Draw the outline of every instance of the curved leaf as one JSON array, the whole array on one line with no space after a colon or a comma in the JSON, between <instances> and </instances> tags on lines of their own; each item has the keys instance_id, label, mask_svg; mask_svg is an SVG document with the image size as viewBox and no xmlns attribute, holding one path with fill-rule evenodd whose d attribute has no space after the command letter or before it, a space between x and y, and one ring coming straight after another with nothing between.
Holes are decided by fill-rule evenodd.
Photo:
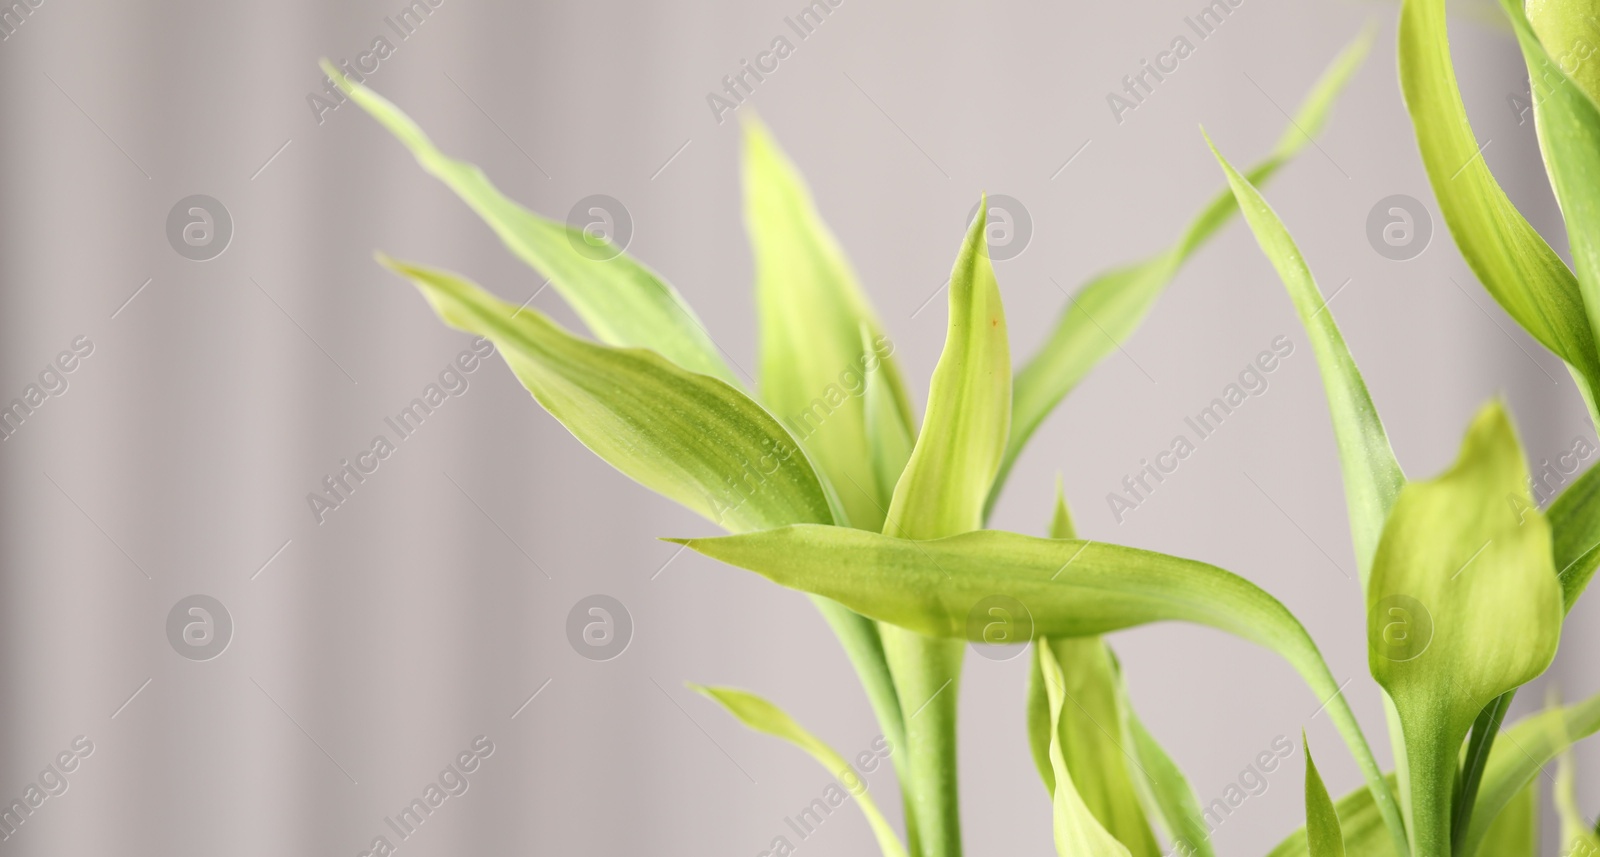
<instances>
[{"instance_id":1,"label":"curved leaf","mask_svg":"<svg viewBox=\"0 0 1600 857\"><path fill-rule=\"evenodd\" d=\"M1311 857L1345 857L1346 851L1339 816L1316 767L1303 731L1302 740L1306 760L1305 781L1304 785L1307 840Z\"/></svg>"},{"instance_id":2,"label":"curved leaf","mask_svg":"<svg viewBox=\"0 0 1600 857\"><path fill-rule=\"evenodd\" d=\"M1182 771L1136 717L1124 689L1119 686L1122 695L1125 718L1125 733L1132 738L1132 751L1138 759L1138 766L1146 776L1134 779L1149 788L1145 796L1146 805L1151 814L1161 819L1173 844L1172 853L1186 857L1214 857L1214 850L1210 841L1211 830L1205 819L1197 797Z\"/></svg>"},{"instance_id":3,"label":"curved leaf","mask_svg":"<svg viewBox=\"0 0 1600 857\"><path fill-rule=\"evenodd\" d=\"M1505 730L1491 753L1467 836L1457 851L1459 857L1472 857L1480 852L1480 846L1501 813L1541 772L1545 766L1573 743L1600 731L1600 694L1562 708L1552 708L1527 717ZM1486 851L1488 857L1498 856Z\"/></svg>"},{"instance_id":4,"label":"curved leaf","mask_svg":"<svg viewBox=\"0 0 1600 857\"><path fill-rule=\"evenodd\" d=\"M1403 0L1399 30L1400 78L1426 171L1445 220L1462 255L1489 292L1524 330L1574 368L1593 408L1595 384L1600 383L1600 356L1577 280L1565 264L1508 199L1483 160L1463 104L1450 55L1444 0Z\"/></svg>"},{"instance_id":5,"label":"curved leaf","mask_svg":"<svg viewBox=\"0 0 1600 857\"><path fill-rule=\"evenodd\" d=\"M444 272L386 259L383 264L415 283L446 324L490 339L538 402L602 459L641 484L733 531L760 529L795 522L832 523L828 497L804 451L775 419L741 392L721 380L685 370L652 351L598 345L573 336L538 311L503 302L472 283Z\"/></svg>"},{"instance_id":6,"label":"curved leaf","mask_svg":"<svg viewBox=\"0 0 1600 857\"><path fill-rule=\"evenodd\" d=\"M1539 831L1539 794L1536 782L1529 782L1491 825L1481 846L1484 853L1498 857L1538 857ZM1573 852L1567 857L1576 857L1577 852Z\"/></svg>"},{"instance_id":7,"label":"curved leaf","mask_svg":"<svg viewBox=\"0 0 1600 857\"><path fill-rule=\"evenodd\" d=\"M1048 340L1016 375L1013 413L1005 456L986 506L991 509L1017 457L1042 422L1098 362L1114 351L1136 328L1189 257L1228 222L1237 209L1233 195L1225 190L1211 200L1171 247L1144 261L1101 274L1072 296ZM1369 27L1334 59L1305 98L1269 156L1247 172L1254 183L1265 183L1319 134L1336 99L1369 50L1374 30Z\"/></svg>"},{"instance_id":8,"label":"curved leaf","mask_svg":"<svg viewBox=\"0 0 1600 857\"><path fill-rule=\"evenodd\" d=\"M749 728L783 739L805 751L828 771L856 800L873 831L884 857L906 857L906 851L892 827L885 819L868 793L867 787L850 763L825 743L815 737L774 704L754 694L733 688L690 685L696 691L719 703Z\"/></svg>"},{"instance_id":9,"label":"curved leaf","mask_svg":"<svg viewBox=\"0 0 1600 857\"><path fill-rule=\"evenodd\" d=\"M1288 610L1249 581L1204 563L1105 543L1040 539L999 531L979 531L939 540L913 541L840 528L802 525L724 538L672 540L727 563L749 569L785 586L827 596L867 616L930 636L966 639L968 614L985 596L1004 595L1022 602L1032 616L1036 633L1048 636L1088 636L1157 621L1182 621L1210 626L1272 649L1294 666L1319 700L1328 700L1326 709L1388 812L1398 817L1397 810L1351 710L1311 638Z\"/></svg>"},{"instance_id":10,"label":"curved leaf","mask_svg":"<svg viewBox=\"0 0 1600 857\"><path fill-rule=\"evenodd\" d=\"M953 269L949 289L949 318L944 349L933 374L923 425L894 490L884 530L909 538L936 538L976 529L982 525L982 507L1003 452L1010 413L1011 371L1004 311L986 244L986 220L981 214L971 223ZM917 839L929 857L957 857L961 854L956 742L960 671L965 648L958 640L934 639L900 628L882 628L886 655L903 710L918 712L906 721L908 774L903 785L910 795L919 832ZM979 212L987 212L986 200L980 203Z\"/></svg>"},{"instance_id":11,"label":"curved leaf","mask_svg":"<svg viewBox=\"0 0 1600 857\"><path fill-rule=\"evenodd\" d=\"M1063 737L1070 729L1062 721L1066 711L1067 692L1061 667L1053 655L1051 641L1041 638L1036 647L1053 724L1049 749L1052 772L1052 796L1054 841L1059 857L1130 857L1130 851L1101 825L1080 795L1065 756Z\"/></svg>"},{"instance_id":12,"label":"curved leaf","mask_svg":"<svg viewBox=\"0 0 1600 857\"><path fill-rule=\"evenodd\" d=\"M1600 468L1592 467L1560 494L1545 513L1552 529L1554 565L1559 571L1565 607L1570 611L1600 566Z\"/></svg>"},{"instance_id":13,"label":"curved leaf","mask_svg":"<svg viewBox=\"0 0 1600 857\"><path fill-rule=\"evenodd\" d=\"M1412 848L1423 857L1450 854L1452 798L1461 746L1478 714L1499 696L1531 680L1548 668L1558 645L1563 613L1560 589L1552 563L1548 524L1536 513L1518 515L1506 504L1506 497L1527 498L1527 469L1509 417L1498 403L1491 403L1474 419L1455 465L1438 479L1408 484L1392 510L1375 558L1368 597L1369 666L1374 677L1393 699L1404 731L1411 782Z\"/></svg>"},{"instance_id":14,"label":"curved leaf","mask_svg":"<svg viewBox=\"0 0 1600 857\"><path fill-rule=\"evenodd\" d=\"M710 375L737 387L738 383L696 315L670 285L605 240L569 225L537 216L504 196L475 165L448 157L396 106L365 87L349 81L326 59L322 69L355 103L362 107L409 149L423 169L446 184L488 224L516 256L544 274L597 338L613 346L650 348L688 371Z\"/></svg>"},{"instance_id":15,"label":"curved leaf","mask_svg":"<svg viewBox=\"0 0 1600 857\"><path fill-rule=\"evenodd\" d=\"M1349 792L1338 800L1335 806L1340 823L1341 835L1348 853L1368 857L1396 857L1395 845L1382 817L1373 801L1371 789L1364 787ZM1305 828L1300 828L1268 853L1268 857L1310 857ZM1391 775L1386 779L1391 789L1396 786L1395 777Z\"/></svg>"},{"instance_id":16,"label":"curved leaf","mask_svg":"<svg viewBox=\"0 0 1600 857\"><path fill-rule=\"evenodd\" d=\"M1383 425L1358 369L1304 259L1285 226L1249 180L1238 174L1213 145L1212 151L1225 172L1231 188L1261 248L1279 274L1312 343L1325 388L1340 455L1351 528L1362 586L1366 587L1375 550L1386 519L1405 481Z\"/></svg>"},{"instance_id":17,"label":"curved leaf","mask_svg":"<svg viewBox=\"0 0 1600 857\"><path fill-rule=\"evenodd\" d=\"M800 175L759 122L746 119L744 154L745 215L756 268L756 288L761 326L760 390L762 399L800 439L839 494L853 526L879 531L891 491L880 492L870 456L863 396L868 383L879 384L888 397L886 416L898 420L908 435L912 421L909 401L887 337L836 241L819 216Z\"/></svg>"}]
</instances>

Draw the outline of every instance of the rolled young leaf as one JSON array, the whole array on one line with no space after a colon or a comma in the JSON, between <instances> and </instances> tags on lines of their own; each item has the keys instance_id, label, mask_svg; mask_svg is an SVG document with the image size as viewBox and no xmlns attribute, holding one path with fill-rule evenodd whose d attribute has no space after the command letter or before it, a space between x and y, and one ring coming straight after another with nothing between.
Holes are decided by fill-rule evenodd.
<instances>
[{"instance_id":1,"label":"rolled young leaf","mask_svg":"<svg viewBox=\"0 0 1600 857\"><path fill-rule=\"evenodd\" d=\"M756 268L756 289L761 327L760 390L762 400L801 441L840 496L852 526L880 531L892 489L880 493L870 456L863 396L868 383L877 383L888 395L887 412L909 435L912 422L909 400L889 341L835 239L820 218L798 172L756 119L744 120L745 217Z\"/></svg>"},{"instance_id":2,"label":"rolled young leaf","mask_svg":"<svg viewBox=\"0 0 1600 857\"><path fill-rule=\"evenodd\" d=\"M855 798L873 831L884 857L906 857L907 852L892 827L885 819L868 793L867 786L851 764L825 743L800 726L790 716L768 700L751 693L733 688L690 685L696 691L719 703L748 727L784 740L807 752L837 780L837 785ZM891 746L891 753L899 750Z\"/></svg>"},{"instance_id":3,"label":"rolled young leaf","mask_svg":"<svg viewBox=\"0 0 1600 857\"><path fill-rule=\"evenodd\" d=\"M1249 180L1238 174L1212 144L1212 149L1264 254L1269 258L1287 289L1313 347L1326 392L1340 456L1352 534L1362 586L1365 592L1373 556L1385 521L1405 481L1380 418L1357 367L1303 257L1285 226Z\"/></svg>"},{"instance_id":4,"label":"rolled young leaf","mask_svg":"<svg viewBox=\"0 0 1600 857\"><path fill-rule=\"evenodd\" d=\"M968 613L985 597L1002 594L1023 603L1032 617L1036 633L1048 636L1092 636L1157 621L1182 621L1210 626L1272 649L1294 666L1335 723L1389 817L1398 821L1398 810L1348 704L1309 635L1288 610L1249 581L1205 563L1099 542L1039 539L990 529L944 539L920 541L894 538L842 528L802 525L723 538L674 540L715 559L756 572L782 585L827 596L871 618L924 634L952 639L968 638Z\"/></svg>"},{"instance_id":5,"label":"rolled young leaf","mask_svg":"<svg viewBox=\"0 0 1600 857\"><path fill-rule=\"evenodd\" d=\"M1130 728L1133 717L1114 655L1101 637L1038 638L1034 642L1028 688L1027 716L1030 749L1048 792L1053 795L1055 783L1050 751L1053 742L1059 743L1079 796L1097 821L1135 857L1162 855L1146 812L1160 812L1147 806L1147 798L1158 785L1140 780L1152 776L1140 760L1137 745ZM1051 713L1041 652L1048 647L1059 668L1063 691L1069 703L1056 716ZM1055 508L1049 537L1068 540L1076 536L1058 476Z\"/></svg>"},{"instance_id":6,"label":"rolled young leaf","mask_svg":"<svg viewBox=\"0 0 1600 857\"><path fill-rule=\"evenodd\" d=\"M1403 0L1399 28L1399 57L1402 89L1428 176L1444 218L1463 257L1492 296L1528 333L1571 366L1595 418L1595 385L1600 384L1600 357L1583 297L1574 274L1512 204L1487 167L1466 114L1450 56L1444 0Z\"/></svg>"},{"instance_id":7,"label":"rolled young leaf","mask_svg":"<svg viewBox=\"0 0 1600 857\"><path fill-rule=\"evenodd\" d=\"M1345 857L1346 851L1339 816L1316 767L1303 730L1302 739L1306 762L1304 791L1305 795L1306 832L1310 857Z\"/></svg>"},{"instance_id":8,"label":"rolled young leaf","mask_svg":"<svg viewBox=\"0 0 1600 857\"><path fill-rule=\"evenodd\" d=\"M929 398L921 430L894 491L884 530L909 539L933 539L981 528L982 508L1003 452L1011 405L1011 370L1004 312L986 244L987 206L985 198L971 223L951 274L946 342L931 380ZM927 857L958 857L961 853L956 738L960 670L965 647L957 640L931 638L903 628L883 627L884 648L903 711L913 712L906 718L907 772L903 786L910 794L920 845Z\"/></svg>"},{"instance_id":9,"label":"rolled young leaf","mask_svg":"<svg viewBox=\"0 0 1600 857\"><path fill-rule=\"evenodd\" d=\"M1130 857L1130 851L1100 824L1080 795L1064 755L1062 721L1067 705L1062 668L1055 660L1049 639L1040 638L1036 649L1042 669L1052 723L1049 751L1052 768L1052 790L1053 838L1059 857Z\"/></svg>"},{"instance_id":10,"label":"rolled young leaf","mask_svg":"<svg viewBox=\"0 0 1600 857\"><path fill-rule=\"evenodd\" d=\"M1079 289L1069 300L1048 340L1016 375L1012 418L1003 465L991 491L986 510L993 506L1017 457L1040 424L1092 369L1133 333L1153 304L1189 258L1231 219L1237 208L1233 195L1225 189L1206 205L1171 247L1144 261L1103 273ZM1250 168L1248 175L1253 183L1264 184L1319 134L1336 99L1368 53L1374 31L1368 28L1333 60L1300 105L1269 156Z\"/></svg>"},{"instance_id":11,"label":"rolled young leaf","mask_svg":"<svg viewBox=\"0 0 1600 857\"><path fill-rule=\"evenodd\" d=\"M323 70L355 102L381 123L414 155L423 169L446 184L490 226L514 254L544 275L596 336L611 346L650 348L684 369L718 378L732 385L739 384L694 312L671 286L609 242L609 238L535 215L503 195L475 165L445 156L409 117L378 94L345 78L330 62L322 61Z\"/></svg>"},{"instance_id":12,"label":"rolled young leaf","mask_svg":"<svg viewBox=\"0 0 1600 857\"><path fill-rule=\"evenodd\" d=\"M1452 796L1462 744L1479 713L1495 698L1535 678L1549 666L1558 645L1563 613L1560 587L1552 564L1549 527L1539 513L1518 515L1506 504L1506 497L1527 497L1527 474L1520 446L1503 406L1492 402L1474 419L1455 465L1438 479L1407 484L1389 517L1375 558L1367 601L1369 666L1374 677L1393 699L1404 731L1411 784L1411 844L1416 857L1450 855Z\"/></svg>"}]
</instances>

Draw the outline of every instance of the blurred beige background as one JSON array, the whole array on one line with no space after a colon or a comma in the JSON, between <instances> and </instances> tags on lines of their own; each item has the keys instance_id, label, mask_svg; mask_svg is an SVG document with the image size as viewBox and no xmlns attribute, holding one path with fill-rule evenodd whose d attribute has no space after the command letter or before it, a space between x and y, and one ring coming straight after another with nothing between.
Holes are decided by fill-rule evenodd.
<instances>
[{"instance_id":1,"label":"blurred beige background","mask_svg":"<svg viewBox=\"0 0 1600 857\"><path fill-rule=\"evenodd\" d=\"M635 224L631 249L684 292L737 363L755 366L750 264L739 211L737 122L715 122L705 96L786 28L801 0L679 3L443 0L406 39L390 25L402 2L24 2L0 47L0 401L17 396L78 336L94 350L0 448L0 799L18 798L81 734L94 749L0 850L0 855L356 855L382 834L411 856L473 853L757 855L827 780L793 748L750 732L681 685L688 680L745 686L775 700L849 756L869 748L877 730L840 650L805 598L655 541L713 529L596 461L532 401L499 362L487 364L319 525L304 499L470 344L370 259L374 248L461 271L519 302L542 283L372 121L349 106L315 115L319 56L356 61L382 35L393 48L368 82L533 209L558 217L591 193L621 199ZM739 110L759 113L801 168L886 321L920 401L944 334L942 297L918 312L948 273L966 217L983 189L1020 200L1035 230L1024 252L997 265L1019 358L1046 334L1069 292L1094 273L1163 249L1222 181L1197 132L1201 122L1236 163L1264 155L1321 67L1370 19L1380 26L1377 47L1318 140L1267 189L1322 281L1358 358L1408 473L1427 476L1449 462L1469 417L1489 395L1506 396L1536 462L1591 436L1571 379L1491 304L1442 231L1419 258L1392 262L1368 245L1365 218L1379 198L1404 193L1433 206L1394 79L1394 6L1247 0L1119 125L1105 96L1182 32L1200 0L1119 4L842 2ZM1237 222L1192 261L1141 329L1044 425L1013 477L994 524L1042 533L1058 471L1086 535L1201 558L1250 576L1304 618L1387 758L1376 688L1368 677L1336 456L1315 364L1279 282ZM1271 742L1306 727L1334 792L1358 785L1356 768L1295 674L1268 653L1210 631L1165 625L1115 636L1139 710L1209 803ZM970 854L1050 854L1049 807L1025 750L1022 659L969 658L963 693L966 832ZM1537 224L1556 225L1532 133L1506 101L1527 86L1512 44L1488 15L1455 22L1456 55L1485 156ZM1250 403L1120 526L1103 499L1277 335L1301 345ZM1299 824L1299 751L1216 832L1222 854L1259 854ZM581 658L565 638L568 610L594 593L619 599L635 623L628 650L605 663ZM216 259L191 262L168 244L167 213L193 193L217 199L232 217L232 240ZM215 659L191 661L168 638L168 613L196 593L223 604L234 627ZM1554 676L1569 699L1597 691L1593 599L1575 610ZM474 770L428 821L403 843L385 824L466 752ZM875 854L860 814L838 814L800 847L805 854ZM1589 747L1582 799L1596 809L1600 753ZM868 781L898 817L891 775ZM573 322L548 290L533 305Z\"/></svg>"}]
</instances>

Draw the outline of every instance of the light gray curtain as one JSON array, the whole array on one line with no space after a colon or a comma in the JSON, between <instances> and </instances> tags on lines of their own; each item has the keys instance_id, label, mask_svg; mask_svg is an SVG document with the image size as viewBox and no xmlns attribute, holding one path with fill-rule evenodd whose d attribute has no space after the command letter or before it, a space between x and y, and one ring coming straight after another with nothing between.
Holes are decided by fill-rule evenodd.
<instances>
[{"instance_id":1,"label":"light gray curtain","mask_svg":"<svg viewBox=\"0 0 1600 857\"><path fill-rule=\"evenodd\" d=\"M803 841L785 822L821 793L828 776L799 752L742 728L682 683L736 684L770 697L848 756L872 747L877 730L840 650L805 599L655 540L713 530L599 463L531 400L496 358L471 371L448 369L472 341L441 326L417 294L371 261L374 249L456 270L572 326L577 321L470 213L353 104L326 109L318 57L377 65L367 81L529 207L560 218L595 193L621 201L633 225L630 250L673 281L742 370L756 368L749 258L739 212L737 118L758 112L802 169L883 316L920 399L943 337L943 283L980 190L1017 199L1033 229L1024 251L997 264L1019 360L1033 351L1071 292L1093 273L1160 251L1223 183L1196 126L1239 164L1265 154L1321 68L1369 17L1381 22L1376 48L1319 139L1267 189L1322 281L1410 474L1443 468L1476 406L1496 392L1509 399L1536 462L1591 437L1572 382L1478 288L1434 215L1432 245L1408 262L1375 253L1364 223L1378 199L1401 193L1433 206L1394 80L1392 7L1245 1L1204 37L1188 24L1203 4L898 3L843 0L823 14L791 2L281 3L24 0L0 31L0 402L35 395L31 411L0 446L0 725L0 800L38 799L0 851L11 855L360 854L382 836L405 853L758 854L782 835L807 854L874 854L859 813L840 811ZM1252 577L1305 619L1380 745L1382 716L1367 669L1337 462L1314 361L1273 271L1236 224L1191 262L1142 327L1043 427L1013 477L996 526L1042 533L1059 471L1085 535L1202 558ZM1360 783L1349 757L1293 672L1265 652L1200 629L1160 626L1115 636L1138 708L1209 803L1277 739L1305 727L1335 792ZM1024 748L1021 659L970 658L963 685L966 834L973 854L1049 852L1049 808ZM1467 20L1454 34L1486 158L1542 226L1557 228L1531 136L1504 101L1525 85L1504 32ZM1120 524L1105 498L1277 336L1298 346L1248 403ZM1259 853L1298 824L1301 761L1286 761L1216 831L1223 852ZM569 614L595 594L616 599L632 622L625 650L600 662L569 641ZM1569 699L1596 690L1591 605L1576 611L1556 676ZM1107 99L1181 35L1194 50L1131 110L1113 111ZM729 112L708 99L781 36L792 50ZM453 388L406 437L389 424L433 383ZM368 469L332 510L308 502L347 462ZM866 779L892 816L899 804L887 766Z\"/></svg>"}]
</instances>

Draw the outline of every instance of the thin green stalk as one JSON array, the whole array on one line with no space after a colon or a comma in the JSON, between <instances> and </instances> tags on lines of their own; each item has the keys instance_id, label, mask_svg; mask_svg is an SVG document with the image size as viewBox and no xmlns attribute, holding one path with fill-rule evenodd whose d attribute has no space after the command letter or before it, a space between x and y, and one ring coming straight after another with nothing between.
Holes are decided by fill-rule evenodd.
<instances>
[{"instance_id":1,"label":"thin green stalk","mask_svg":"<svg viewBox=\"0 0 1600 857\"><path fill-rule=\"evenodd\" d=\"M908 836L917 857L958 857L962 854L957 765L957 721L960 673L966 644L960 640L937 639L883 623L882 628L885 650L905 717L905 744L902 789L913 812L907 821Z\"/></svg>"},{"instance_id":2,"label":"thin green stalk","mask_svg":"<svg viewBox=\"0 0 1600 857\"><path fill-rule=\"evenodd\" d=\"M1461 773L1461 788L1455 804L1452 834L1452 843L1458 850L1466 837L1481 781L1496 738L1516 692L1512 690L1499 697L1481 712L1473 726L1466 756L1463 761Z\"/></svg>"}]
</instances>

